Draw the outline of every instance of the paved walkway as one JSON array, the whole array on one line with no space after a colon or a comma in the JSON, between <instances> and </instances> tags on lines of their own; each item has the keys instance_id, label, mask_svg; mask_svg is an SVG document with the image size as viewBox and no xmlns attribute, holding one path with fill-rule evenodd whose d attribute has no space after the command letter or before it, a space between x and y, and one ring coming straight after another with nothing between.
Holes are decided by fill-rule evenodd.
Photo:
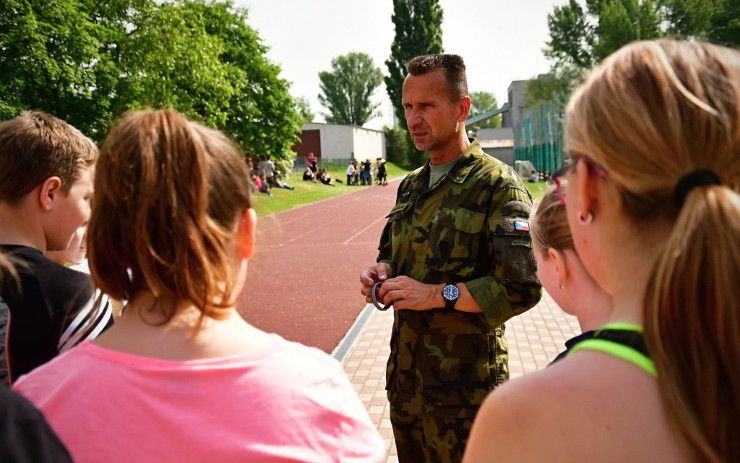
<instances>
[{"instance_id":1,"label":"paved walkway","mask_svg":"<svg viewBox=\"0 0 740 463\"><path fill-rule=\"evenodd\" d=\"M381 312L373 309L371 305L363 311L358 319L367 319L362 326L361 330L347 351L342 362L345 370L386 443L387 463L397 463L396 451L389 416L389 406L385 391L385 369L389 351L390 336L393 319L392 312ZM576 319L563 313L557 306L549 295L545 294L541 302L535 307L521 316L515 317L507 323L507 337L510 349L509 365L512 378L543 368L563 349L565 340L579 333L580 329Z\"/></svg>"}]
</instances>

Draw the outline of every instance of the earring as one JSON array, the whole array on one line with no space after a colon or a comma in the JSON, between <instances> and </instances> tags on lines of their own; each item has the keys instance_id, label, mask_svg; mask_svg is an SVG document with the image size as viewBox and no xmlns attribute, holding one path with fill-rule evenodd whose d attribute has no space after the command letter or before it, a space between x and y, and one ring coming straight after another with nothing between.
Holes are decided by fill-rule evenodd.
<instances>
[{"instance_id":1,"label":"earring","mask_svg":"<svg viewBox=\"0 0 740 463\"><path fill-rule=\"evenodd\" d=\"M559 289L562 290L564 289L564 285L563 284L559 284Z\"/></svg>"},{"instance_id":2,"label":"earring","mask_svg":"<svg viewBox=\"0 0 740 463\"><path fill-rule=\"evenodd\" d=\"M593 219L593 215L590 211L586 217L585 217L580 213L578 214L577 219L580 225L588 225L592 223Z\"/></svg>"}]
</instances>

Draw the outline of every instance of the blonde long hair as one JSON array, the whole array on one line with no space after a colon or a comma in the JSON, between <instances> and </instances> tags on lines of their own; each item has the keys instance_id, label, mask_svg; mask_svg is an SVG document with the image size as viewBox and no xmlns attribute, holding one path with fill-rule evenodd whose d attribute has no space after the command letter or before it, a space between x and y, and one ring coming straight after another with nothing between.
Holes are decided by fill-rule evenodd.
<instances>
[{"instance_id":1,"label":"blonde long hair","mask_svg":"<svg viewBox=\"0 0 740 463\"><path fill-rule=\"evenodd\" d=\"M708 44L662 40L631 43L605 60L572 96L567 112L566 143L575 156L589 156L607 171L609 181L619 193L623 212L637 224L647 225L659 220L673 225L644 294L643 316L646 342L659 374L658 383L669 418L695 455L705 461L740 461L740 441L736 440L740 421L740 201L740 51ZM694 186L684 198L676 194L676 186L685 175L700 169L711 170L721 183Z\"/></svg>"},{"instance_id":2,"label":"blonde long hair","mask_svg":"<svg viewBox=\"0 0 740 463\"><path fill-rule=\"evenodd\" d=\"M130 299L136 291L149 290L157 300L190 302L201 311L201 317L220 318L232 304L236 282L232 259L237 219L251 205L246 167L235 146L221 133L198 124L171 110L134 112L115 125L104 144L96 168L94 201L88 229L88 249L92 279L101 290L115 299ZM175 305L159 307L166 322L175 315Z\"/></svg>"}]
</instances>

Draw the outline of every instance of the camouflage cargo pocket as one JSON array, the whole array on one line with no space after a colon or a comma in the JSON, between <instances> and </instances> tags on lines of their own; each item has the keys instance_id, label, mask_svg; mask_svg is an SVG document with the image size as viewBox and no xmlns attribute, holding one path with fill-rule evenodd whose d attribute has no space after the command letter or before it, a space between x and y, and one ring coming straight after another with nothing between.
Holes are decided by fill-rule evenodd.
<instances>
[{"instance_id":1,"label":"camouflage cargo pocket","mask_svg":"<svg viewBox=\"0 0 740 463\"><path fill-rule=\"evenodd\" d=\"M480 233L486 221L485 214L464 209L456 209L442 208L432 219L432 225L429 237L431 256L427 261L428 265L433 269L446 273L451 273L464 277L470 276L475 269L475 264L480 249L482 233Z\"/></svg>"},{"instance_id":2,"label":"camouflage cargo pocket","mask_svg":"<svg viewBox=\"0 0 740 463\"><path fill-rule=\"evenodd\" d=\"M426 404L436 406L444 405L451 406L479 406L491 389L490 366L489 356L492 352L490 343L496 343L492 336L481 334L463 334L443 335L424 335L420 361L420 373L422 384L422 394Z\"/></svg>"}]
</instances>

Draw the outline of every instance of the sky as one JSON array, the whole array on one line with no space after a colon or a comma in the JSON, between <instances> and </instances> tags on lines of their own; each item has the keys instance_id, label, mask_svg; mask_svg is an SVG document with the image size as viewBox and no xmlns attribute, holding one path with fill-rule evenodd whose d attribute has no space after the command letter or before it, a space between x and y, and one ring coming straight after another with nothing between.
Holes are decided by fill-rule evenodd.
<instances>
[{"instance_id":1,"label":"sky","mask_svg":"<svg viewBox=\"0 0 740 463\"><path fill-rule=\"evenodd\" d=\"M389 56L395 31L392 20L393 0L235 0L235 5L248 8L248 24L255 29L269 50L266 57L283 68L280 77L292 82L290 91L293 96L307 98L317 121L324 121L322 114L328 112L319 102L319 71L331 71L331 59L352 52L368 53L383 74L387 75L385 61ZM541 52L548 38L547 16L555 6L564 4L568 0L439 0L444 12L442 25L444 52L462 55L466 63L469 91L484 91L493 93L500 105L506 102L509 84L515 80L525 80L548 71L549 63ZM375 91L373 98L383 115L364 124L366 128L381 129L385 125L393 125L393 111L384 84Z\"/></svg>"}]
</instances>

